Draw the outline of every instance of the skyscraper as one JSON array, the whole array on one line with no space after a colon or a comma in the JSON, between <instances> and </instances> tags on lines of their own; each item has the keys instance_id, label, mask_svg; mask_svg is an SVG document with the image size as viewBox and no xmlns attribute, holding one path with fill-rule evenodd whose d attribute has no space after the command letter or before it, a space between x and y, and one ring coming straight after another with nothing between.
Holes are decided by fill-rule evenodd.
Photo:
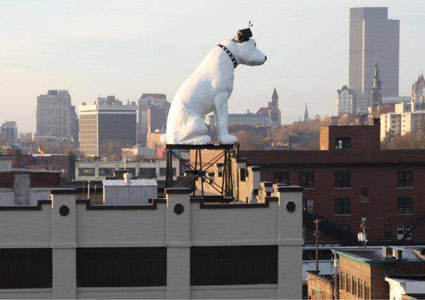
<instances>
[{"instance_id":1,"label":"skyscraper","mask_svg":"<svg viewBox=\"0 0 425 300\"><path fill-rule=\"evenodd\" d=\"M147 142L147 134L156 130L165 131L166 127L167 118L170 107L170 103L168 102L165 94L145 93L140 98L138 101L138 112L139 116L138 133L138 141L142 146L146 146Z\"/></svg>"},{"instance_id":2,"label":"skyscraper","mask_svg":"<svg viewBox=\"0 0 425 300\"><path fill-rule=\"evenodd\" d=\"M136 112L137 108L134 102L130 105L122 105L121 101L112 96L108 96L105 98L98 98L98 102L93 105L83 105L79 107L79 114L80 118L79 125L79 135L80 149L84 154L94 156L102 156L109 146L111 142L117 144L120 148L133 146L136 142Z\"/></svg>"},{"instance_id":3,"label":"skyscraper","mask_svg":"<svg viewBox=\"0 0 425 300\"><path fill-rule=\"evenodd\" d=\"M0 130L0 134L5 136L10 142L14 143L18 141L18 132L17 125L15 121L7 121L1 125Z\"/></svg>"},{"instance_id":4,"label":"skyscraper","mask_svg":"<svg viewBox=\"0 0 425 300\"><path fill-rule=\"evenodd\" d=\"M42 136L53 136L70 139L73 138L72 131L73 126L75 126L74 122L76 122L75 115L75 109L71 104L71 96L67 90L49 90L47 94L38 96L37 98L36 129L37 135Z\"/></svg>"},{"instance_id":5,"label":"skyscraper","mask_svg":"<svg viewBox=\"0 0 425 300\"><path fill-rule=\"evenodd\" d=\"M370 95L374 72L374 67L375 59L378 58L381 72L382 90L383 97L395 97L399 95L399 55L400 25L399 20L388 19L388 7L362 7L360 8L350 8L349 54L349 87L355 90L356 93L362 93L367 96ZM359 109L364 109L362 105L358 105Z\"/></svg>"}]
</instances>

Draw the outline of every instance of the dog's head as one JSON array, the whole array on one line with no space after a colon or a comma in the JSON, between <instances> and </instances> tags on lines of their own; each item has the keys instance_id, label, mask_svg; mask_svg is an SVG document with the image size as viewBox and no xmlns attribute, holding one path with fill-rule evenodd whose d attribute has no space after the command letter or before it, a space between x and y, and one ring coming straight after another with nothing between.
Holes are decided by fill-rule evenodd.
<instances>
[{"instance_id":1,"label":"dog's head","mask_svg":"<svg viewBox=\"0 0 425 300\"><path fill-rule=\"evenodd\" d=\"M224 45L229 48L235 57L238 63L251 66L261 65L268 59L262 52L258 50L255 40L251 38L252 34L250 28L246 28L238 31L237 35L231 40L225 41Z\"/></svg>"},{"instance_id":2,"label":"dog's head","mask_svg":"<svg viewBox=\"0 0 425 300\"><path fill-rule=\"evenodd\" d=\"M237 49L237 61L241 64L252 66L262 65L267 59L267 57L259 50L258 49L256 43L254 39L250 38L250 39L246 41L241 43L233 41L232 41L235 45Z\"/></svg>"}]
</instances>

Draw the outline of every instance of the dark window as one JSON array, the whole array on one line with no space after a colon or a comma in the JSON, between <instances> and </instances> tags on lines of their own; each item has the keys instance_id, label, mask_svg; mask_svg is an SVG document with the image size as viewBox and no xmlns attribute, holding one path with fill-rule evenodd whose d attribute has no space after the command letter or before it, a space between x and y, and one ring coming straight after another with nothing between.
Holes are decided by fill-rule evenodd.
<instances>
[{"instance_id":1,"label":"dark window","mask_svg":"<svg viewBox=\"0 0 425 300\"><path fill-rule=\"evenodd\" d=\"M277 246L226 246L222 247L191 247L191 285L230 285L253 284L276 284L278 271L277 266Z\"/></svg>"},{"instance_id":2,"label":"dark window","mask_svg":"<svg viewBox=\"0 0 425 300\"><path fill-rule=\"evenodd\" d=\"M350 214L350 199L348 198L336 198L335 201L335 214Z\"/></svg>"},{"instance_id":3,"label":"dark window","mask_svg":"<svg viewBox=\"0 0 425 300\"><path fill-rule=\"evenodd\" d=\"M42 248L40 249L0 249L0 289L13 289L36 288L52 288L52 250Z\"/></svg>"},{"instance_id":4,"label":"dark window","mask_svg":"<svg viewBox=\"0 0 425 300\"><path fill-rule=\"evenodd\" d=\"M397 174L397 187L412 187L413 185L413 176L411 171L399 171Z\"/></svg>"},{"instance_id":5,"label":"dark window","mask_svg":"<svg viewBox=\"0 0 425 300\"><path fill-rule=\"evenodd\" d=\"M303 206L304 211L309 212L307 213L313 214L314 208L314 204L313 199L308 199L304 198L303 200L303 204L304 208Z\"/></svg>"},{"instance_id":6,"label":"dark window","mask_svg":"<svg viewBox=\"0 0 425 300\"><path fill-rule=\"evenodd\" d=\"M369 201L368 196L368 188L361 188L361 192L360 201L363 202L367 202Z\"/></svg>"},{"instance_id":7,"label":"dark window","mask_svg":"<svg viewBox=\"0 0 425 300\"><path fill-rule=\"evenodd\" d=\"M340 229L344 231L350 232L350 225L348 224L336 224L336 226Z\"/></svg>"},{"instance_id":8,"label":"dark window","mask_svg":"<svg viewBox=\"0 0 425 300\"><path fill-rule=\"evenodd\" d=\"M412 225L410 224L398 224L397 227L397 240L401 240L404 236L406 236L405 240L411 240L412 238Z\"/></svg>"},{"instance_id":9,"label":"dark window","mask_svg":"<svg viewBox=\"0 0 425 300\"><path fill-rule=\"evenodd\" d=\"M273 181L276 183L283 183L281 184L289 185L289 172L274 172L274 177Z\"/></svg>"},{"instance_id":10,"label":"dark window","mask_svg":"<svg viewBox=\"0 0 425 300\"><path fill-rule=\"evenodd\" d=\"M95 176L95 168L79 168L78 171L79 176Z\"/></svg>"},{"instance_id":11,"label":"dark window","mask_svg":"<svg viewBox=\"0 0 425 300\"><path fill-rule=\"evenodd\" d=\"M384 224L384 240L392 240L393 238L393 229L392 224Z\"/></svg>"},{"instance_id":12,"label":"dark window","mask_svg":"<svg viewBox=\"0 0 425 300\"><path fill-rule=\"evenodd\" d=\"M149 248L77 248L77 287L124 287L147 286L166 286L166 247L151 247Z\"/></svg>"},{"instance_id":13,"label":"dark window","mask_svg":"<svg viewBox=\"0 0 425 300\"><path fill-rule=\"evenodd\" d=\"M335 141L335 149L338 150L350 150L351 148L351 138L346 137L344 138L336 138Z\"/></svg>"},{"instance_id":14,"label":"dark window","mask_svg":"<svg viewBox=\"0 0 425 300\"><path fill-rule=\"evenodd\" d=\"M351 187L350 172L335 172L335 187L338 188L346 188Z\"/></svg>"},{"instance_id":15,"label":"dark window","mask_svg":"<svg viewBox=\"0 0 425 300\"><path fill-rule=\"evenodd\" d=\"M160 168L160 176L166 176L166 168ZM176 168L171 169L173 170L173 176L176 176Z\"/></svg>"},{"instance_id":16,"label":"dark window","mask_svg":"<svg viewBox=\"0 0 425 300\"><path fill-rule=\"evenodd\" d=\"M156 178L156 168L139 168L139 178Z\"/></svg>"},{"instance_id":17,"label":"dark window","mask_svg":"<svg viewBox=\"0 0 425 300\"><path fill-rule=\"evenodd\" d=\"M314 172L300 172L299 175L299 185L305 188L314 188Z\"/></svg>"},{"instance_id":18,"label":"dark window","mask_svg":"<svg viewBox=\"0 0 425 300\"><path fill-rule=\"evenodd\" d=\"M114 168L99 168L99 176L113 176L114 170Z\"/></svg>"},{"instance_id":19,"label":"dark window","mask_svg":"<svg viewBox=\"0 0 425 300\"><path fill-rule=\"evenodd\" d=\"M241 168L240 171L240 180L243 182L245 182L246 178L246 170L245 168Z\"/></svg>"},{"instance_id":20,"label":"dark window","mask_svg":"<svg viewBox=\"0 0 425 300\"><path fill-rule=\"evenodd\" d=\"M397 198L397 214L412 214L412 198L408 198L407 197L403 198Z\"/></svg>"}]
</instances>

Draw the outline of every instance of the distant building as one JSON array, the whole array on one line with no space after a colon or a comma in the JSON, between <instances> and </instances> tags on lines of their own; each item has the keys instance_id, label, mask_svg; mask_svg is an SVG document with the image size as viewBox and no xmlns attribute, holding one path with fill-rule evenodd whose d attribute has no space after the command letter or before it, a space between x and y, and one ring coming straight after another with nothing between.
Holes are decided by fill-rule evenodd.
<instances>
[{"instance_id":1,"label":"distant building","mask_svg":"<svg viewBox=\"0 0 425 300\"><path fill-rule=\"evenodd\" d=\"M140 179L150 179L165 180L166 170L166 160L144 159L145 160L131 161L86 161L80 160L75 162L75 178L77 181L86 180L103 180L113 176L116 170L128 170L133 177L137 177ZM180 175L180 169L174 166L173 171L174 180ZM173 165L178 166L179 164L178 159L173 159Z\"/></svg>"},{"instance_id":2,"label":"distant building","mask_svg":"<svg viewBox=\"0 0 425 300\"><path fill-rule=\"evenodd\" d=\"M400 32L400 25L399 20L388 19L388 7L358 7L350 9L349 50L349 87L357 93L363 93L367 97L370 95L374 72L373 67L375 58L379 57L382 74L381 78L382 82L382 95L385 97L395 97L399 95L399 54ZM357 106L362 109L361 105Z\"/></svg>"},{"instance_id":3,"label":"distant building","mask_svg":"<svg viewBox=\"0 0 425 300\"><path fill-rule=\"evenodd\" d=\"M354 90L353 89L349 89L345 84L340 90L337 90L336 104L337 106L337 113L338 115L347 114L354 114L357 112L356 107L356 95Z\"/></svg>"},{"instance_id":4,"label":"distant building","mask_svg":"<svg viewBox=\"0 0 425 300\"><path fill-rule=\"evenodd\" d=\"M376 59L374 71L374 78L371 86L370 103L370 112L374 117L378 117L380 113L380 109L382 105L382 97L381 82L379 72L378 63L378 59Z\"/></svg>"},{"instance_id":5,"label":"distant building","mask_svg":"<svg viewBox=\"0 0 425 300\"><path fill-rule=\"evenodd\" d=\"M5 121L0 128L0 134L5 136L11 143L16 143L18 140L18 131L17 126L15 121Z\"/></svg>"},{"instance_id":6,"label":"distant building","mask_svg":"<svg viewBox=\"0 0 425 300\"><path fill-rule=\"evenodd\" d=\"M102 152L106 152L107 143L111 142L118 143L117 149L132 146L136 144L136 114L137 108L135 104L127 105L123 105L120 101L113 96L109 96L105 98L99 98L97 103L93 105L83 105L79 107L79 114L80 118L79 125L79 133L80 151L87 155L98 156L102 156Z\"/></svg>"},{"instance_id":7,"label":"distant building","mask_svg":"<svg viewBox=\"0 0 425 300\"><path fill-rule=\"evenodd\" d=\"M305 108L304 117L303 121L306 122L310 120L308 112L307 102L305 105Z\"/></svg>"},{"instance_id":8,"label":"distant building","mask_svg":"<svg viewBox=\"0 0 425 300\"><path fill-rule=\"evenodd\" d=\"M347 248L337 248L333 250L339 261L339 269L336 277L327 275L323 276L312 271L307 272L308 294L308 299L394 299L398 300L405 299L416 299L417 294L423 294L424 288L425 260L423 256L424 248L420 247L384 247L380 248L376 247L361 248L359 247ZM398 297L395 297L395 288L394 284L400 280L405 282L409 280L409 276L412 280L416 280L417 287L410 286L410 293L403 293L407 296L411 295L414 298L406 297L401 297L402 293L398 292ZM424 299L422 295L417 299Z\"/></svg>"},{"instance_id":9,"label":"distant building","mask_svg":"<svg viewBox=\"0 0 425 300\"><path fill-rule=\"evenodd\" d=\"M138 143L143 146L147 146L147 137L148 133L158 130L165 133L168 114L170 107L170 103L168 102L165 94L145 93L144 92L138 101L138 113L139 117L138 126Z\"/></svg>"},{"instance_id":10,"label":"distant building","mask_svg":"<svg viewBox=\"0 0 425 300\"><path fill-rule=\"evenodd\" d=\"M249 127L267 127L271 126L272 122L268 115L260 113L255 114L248 111L247 113L243 114L229 114L228 119L228 126L230 127L234 126ZM215 119L215 115L213 114L207 117L207 124L214 126Z\"/></svg>"},{"instance_id":11,"label":"distant building","mask_svg":"<svg viewBox=\"0 0 425 300\"><path fill-rule=\"evenodd\" d=\"M425 80L423 74L421 74L412 86L412 92L410 102L405 101L395 104L395 110L393 113L381 114L381 141L389 136L388 135L392 136L396 134L404 135L408 133L415 134L419 132L425 132Z\"/></svg>"},{"instance_id":12,"label":"distant building","mask_svg":"<svg viewBox=\"0 0 425 300\"><path fill-rule=\"evenodd\" d=\"M0 171L7 171L11 169L12 169L13 160L13 156L9 155L1 155L0 153Z\"/></svg>"},{"instance_id":13,"label":"distant building","mask_svg":"<svg viewBox=\"0 0 425 300\"><path fill-rule=\"evenodd\" d=\"M272 96L272 101L269 101L267 107L262 107L258 110L256 114L258 115L262 115L266 116L270 119L271 125L276 126L278 126L277 127L281 125L281 113L279 107L279 103L278 99L279 99L276 88L274 88Z\"/></svg>"},{"instance_id":14,"label":"distant building","mask_svg":"<svg viewBox=\"0 0 425 300\"><path fill-rule=\"evenodd\" d=\"M392 275L385 278L389 285L390 294L388 299L397 300L408 300L421 299L425 298L425 273L420 275Z\"/></svg>"},{"instance_id":15,"label":"distant building","mask_svg":"<svg viewBox=\"0 0 425 300\"><path fill-rule=\"evenodd\" d=\"M69 139L74 138L73 133L73 128L75 128L75 109L71 104L71 96L67 90L49 90L46 95L41 95L37 97L37 112L36 114L37 124L36 134L42 136L55 136Z\"/></svg>"}]
</instances>

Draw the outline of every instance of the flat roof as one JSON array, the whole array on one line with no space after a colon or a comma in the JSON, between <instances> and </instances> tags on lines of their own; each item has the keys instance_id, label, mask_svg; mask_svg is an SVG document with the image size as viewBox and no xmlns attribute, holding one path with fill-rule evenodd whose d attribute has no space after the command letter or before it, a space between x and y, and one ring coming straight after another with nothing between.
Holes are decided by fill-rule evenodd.
<instances>
[{"instance_id":1,"label":"flat roof","mask_svg":"<svg viewBox=\"0 0 425 300\"><path fill-rule=\"evenodd\" d=\"M425 247L413 247L391 246L391 250L402 250L402 259L398 260L394 258L382 258L382 248L356 248L336 249L332 249L339 255L345 257L362 262L374 264L379 263L392 263L401 261L406 262L418 262L425 263L425 260L416 254L414 250L423 250Z\"/></svg>"},{"instance_id":2,"label":"flat roof","mask_svg":"<svg viewBox=\"0 0 425 300\"><path fill-rule=\"evenodd\" d=\"M131 179L129 183L127 183L123 180L103 180L103 186L158 186L158 184L156 180L150 179Z\"/></svg>"}]
</instances>

